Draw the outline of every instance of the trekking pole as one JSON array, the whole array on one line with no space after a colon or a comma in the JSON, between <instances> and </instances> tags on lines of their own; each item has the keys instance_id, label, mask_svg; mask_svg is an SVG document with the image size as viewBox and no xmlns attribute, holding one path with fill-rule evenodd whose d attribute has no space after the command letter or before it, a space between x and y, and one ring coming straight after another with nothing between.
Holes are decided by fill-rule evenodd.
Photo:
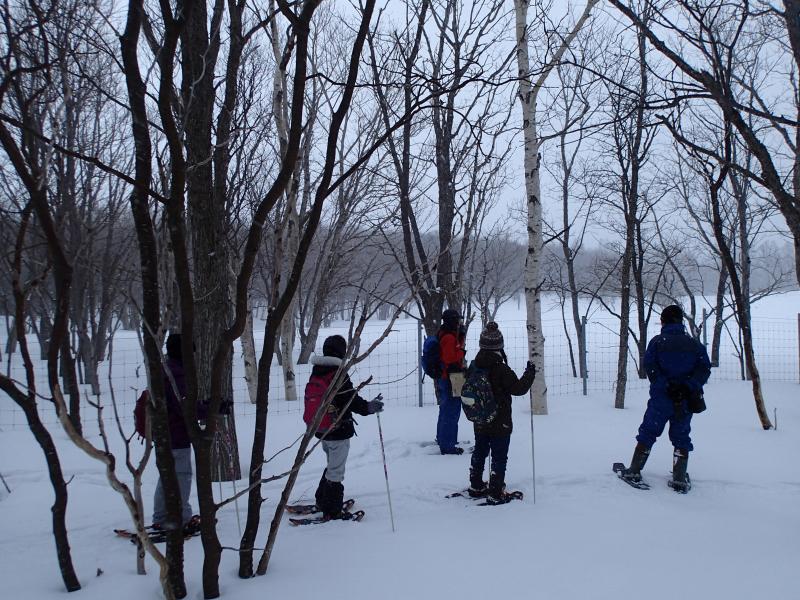
<instances>
[{"instance_id":1,"label":"trekking pole","mask_svg":"<svg viewBox=\"0 0 800 600\"><path fill-rule=\"evenodd\" d=\"M536 499L536 476L535 459L534 426L534 416L533 407L531 406L530 422L531 432L531 441L532 463L533 496L533 502L535 505Z\"/></svg>"},{"instance_id":2,"label":"trekking pole","mask_svg":"<svg viewBox=\"0 0 800 600\"><path fill-rule=\"evenodd\" d=\"M376 413L379 431L379 435L385 479L387 495L389 507L392 530L395 533L395 526L389 485L388 474L382 430L380 418L380 412ZM375 399L377 400L383 397L379 394Z\"/></svg>"}]
</instances>

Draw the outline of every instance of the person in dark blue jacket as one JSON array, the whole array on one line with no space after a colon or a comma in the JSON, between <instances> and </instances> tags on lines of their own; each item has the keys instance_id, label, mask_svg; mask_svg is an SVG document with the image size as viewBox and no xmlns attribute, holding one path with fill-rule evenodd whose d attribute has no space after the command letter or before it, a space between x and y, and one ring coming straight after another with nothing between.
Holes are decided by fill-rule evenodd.
<instances>
[{"instance_id":1,"label":"person in dark blue jacket","mask_svg":"<svg viewBox=\"0 0 800 600\"><path fill-rule=\"evenodd\" d=\"M687 333L683 323L683 311L678 305L670 305L663 310L661 316L662 329L660 334L650 340L645 356L644 364L650 383L650 397L637 437L637 441L630 467L622 472L621 476L628 481L641 482L641 470L647 461L651 448L669 421L669 437L674 447L673 462L673 489L684 492L689 489L686 474L689 453L693 448L690 436L692 414L689 401L702 395L702 388L709 378L711 366L705 347Z\"/></svg>"}]
</instances>

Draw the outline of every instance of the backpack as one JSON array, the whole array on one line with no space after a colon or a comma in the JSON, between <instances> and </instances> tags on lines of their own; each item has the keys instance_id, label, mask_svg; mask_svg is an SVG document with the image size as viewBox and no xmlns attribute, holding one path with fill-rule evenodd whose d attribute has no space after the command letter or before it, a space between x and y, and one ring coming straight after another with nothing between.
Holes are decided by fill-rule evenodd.
<instances>
[{"instance_id":1,"label":"backpack","mask_svg":"<svg viewBox=\"0 0 800 600\"><path fill-rule=\"evenodd\" d=\"M317 411L322 404L326 393L337 370L333 370L325 375L312 375L306 385L304 397L304 409L303 420L308 425L314 421ZM334 423L336 416L335 411L332 411L333 405L330 405L328 410L319 425L317 431L322 432L328 431Z\"/></svg>"},{"instance_id":2,"label":"backpack","mask_svg":"<svg viewBox=\"0 0 800 600\"><path fill-rule=\"evenodd\" d=\"M148 389L144 389L136 401L134 411L134 418L135 432L142 438L147 438L147 418L150 400L150 397Z\"/></svg>"},{"instance_id":3,"label":"backpack","mask_svg":"<svg viewBox=\"0 0 800 600\"><path fill-rule=\"evenodd\" d=\"M476 367L473 362L469 366L464 384L461 393L462 408L467 419L477 425L488 425L494 420L497 414L498 406L494 396L489 378L489 370Z\"/></svg>"},{"instance_id":4,"label":"backpack","mask_svg":"<svg viewBox=\"0 0 800 600\"><path fill-rule=\"evenodd\" d=\"M433 379L437 379L441 377L442 373L441 353L439 339L437 335L426 337L423 346L420 362L424 374Z\"/></svg>"}]
</instances>

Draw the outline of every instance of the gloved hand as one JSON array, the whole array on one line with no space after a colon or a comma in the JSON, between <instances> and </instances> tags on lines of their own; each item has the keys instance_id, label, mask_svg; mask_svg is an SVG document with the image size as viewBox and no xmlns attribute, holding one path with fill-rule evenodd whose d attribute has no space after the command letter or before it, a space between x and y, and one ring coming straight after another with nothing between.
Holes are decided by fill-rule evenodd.
<instances>
[{"instance_id":1,"label":"gloved hand","mask_svg":"<svg viewBox=\"0 0 800 600\"><path fill-rule=\"evenodd\" d=\"M525 371L528 372L532 372L535 378L536 371L536 367L534 362L529 360L526 365Z\"/></svg>"},{"instance_id":2,"label":"gloved hand","mask_svg":"<svg viewBox=\"0 0 800 600\"><path fill-rule=\"evenodd\" d=\"M378 413L383 411L384 404L382 401L375 399L367 403L369 413L372 414Z\"/></svg>"},{"instance_id":3,"label":"gloved hand","mask_svg":"<svg viewBox=\"0 0 800 600\"><path fill-rule=\"evenodd\" d=\"M221 402L219 410L219 415L228 415L232 414L233 410L233 400L228 400Z\"/></svg>"},{"instance_id":4,"label":"gloved hand","mask_svg":"<svg viewBox=\"0 0 800 600\"><path fill-rule=\"evenodd\" d=\"M691 390L687 384L674 381L669 381L667 385L667 395L673 402L678 403L689 398L691 394Z\"/></svg>"}]
</instances>

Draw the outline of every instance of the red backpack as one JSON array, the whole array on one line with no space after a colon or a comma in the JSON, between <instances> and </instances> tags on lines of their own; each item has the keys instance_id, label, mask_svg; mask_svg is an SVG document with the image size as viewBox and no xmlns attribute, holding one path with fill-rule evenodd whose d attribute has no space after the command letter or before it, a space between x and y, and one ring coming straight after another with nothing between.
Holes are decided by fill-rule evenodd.
<instances>
[{"instance_id":1,"label":"red backpack","mask_svg":"<svg viewBox=\"0 0 800 600\"><path fill-rule=\"evenodd\" d=\"M148 389L144 389L135 403L134 416L135 432L142 438L147 438L147 421L148 407L150 400Z\"/></svg>"},{"instance_id":2,"label":"red backpack","mask_svg":"<svg viewBox=\"0 0 800 600\"><path fill-rule=\"evenodd\" d=\"M326 393L337 370L332 370L324 375L312 375L309 380L305 388L303 421L308 425L312 423L319 408L322 404ZM324 432L330 429L335 420L336 414L329 409L324 416L317 430L319 432Z\"/></svg>"}]
</instances>

